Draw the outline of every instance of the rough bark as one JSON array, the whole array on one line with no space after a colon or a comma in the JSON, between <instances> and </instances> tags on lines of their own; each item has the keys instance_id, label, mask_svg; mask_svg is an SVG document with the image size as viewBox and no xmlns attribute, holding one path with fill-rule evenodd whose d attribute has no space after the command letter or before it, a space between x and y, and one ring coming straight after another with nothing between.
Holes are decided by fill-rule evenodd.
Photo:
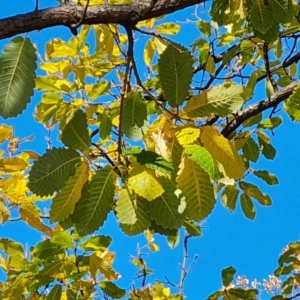
<instances>
[{"instance_id":1,"label":"rough bark","mask_svg":"<svg viewBox=\"0 0 300 300\"><path fill-rule=\"evenodd\" d=\"M140 21L174 12L196 4L204 3L207 0L137 0L133 4L115 5L107 5L109 4L88 7L87 11L82 21L82 24L105 24L109 23L128 24L135 24ZM84 6L77 4L71 5L64 5L57 7L40 10L18 15L0 20L0 39L11 37L19 34L56 26L63 25L70 27L78 22L81 18L85 9Z\"/></svg>"}]
</instances>

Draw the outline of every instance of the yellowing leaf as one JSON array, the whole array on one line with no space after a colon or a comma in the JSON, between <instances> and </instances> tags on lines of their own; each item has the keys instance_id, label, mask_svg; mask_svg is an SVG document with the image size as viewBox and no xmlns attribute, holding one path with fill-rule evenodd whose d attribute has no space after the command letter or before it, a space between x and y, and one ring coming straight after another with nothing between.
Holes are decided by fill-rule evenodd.
<instances>
[{"instance_id":1,"label":"yellowing leaf","mask_svg":"<svg viewBox=\"0 0 300 300\"><path fill-rule=\"evenodd\" d=\"M88 179L89 171L89 166L87 162L83 161L76 169L75 174L68 179L61 190L53 199L50 211L50 219L51 223L58 221L61 221L65 219L74 212L75 206L79 200L81 196L81 192L84 185Z\"/></svg>"},{"instance_id":2,"label":"yellowing leaf","mask_svg":"<svg viewBox=\"0 0 300 300\"><path fill-rule=\"evenodd\" d=\"M185 145L190 144L196 141L199 136L200 132L199 128L191 127L183 127L185 128L180 128L176 129L176 133L175 134L178 141L181 145Z\"/></svg>"},{"instance_id":3,"label":"yellowing leaf","mask_svg":"<svg viewBox=\"0 0 300 300\"><path fill-rule=\"evenodd\" d=\"M0 125L0 142L1 144L4 140L9 139L12 137L13 132L13 128L10 126L8 126L4 124Z\"/></svg>"},{"instance_id":4,"label":"yellowing leaf","mask_svg":"<svg viewBox=\"0 0 300 300\"><path fill-rule=\"evenodd\" d=\"M242 158L238 154L234 146L230 141L220 134L220 133L215 127L211 126L205 126L201 127L201 131L200 138L205 147L210 153L214 159L220 162L223 166L227 175L232 178L236 179L240 179L244 176L245 168Z\"/></svg>"},{"instance_id":5,"label":"yellowing leaf","mask_svg":"<svg viewBox=\"0 0 300 300\"><path fill-rule=\"evenodd\" d=\"M94 252L90 257L90 268L96 269L98 270L104 275L105 279L105 280L109 281L118 279L121 276L117 273L111 268L109 263L102 258L98 257Z\"/></svg>"},{"instance_id":6,"label":"yellowing leaf","mask_svg":"<svg viewBox=\"0 0 300 300\"><path fill-rule=\"evenodd\" d=\"M50 237L52 237L53 233L52 229L44 224L39 217L35 216L32 212L21 207L20 210L20 215L23 220L30 226L42 232L46 235Z\"/></svg>"},{"instance_id":7,"label":"yellowing leaf","mask_svg":"<svg viewBox=\"0 0 300 300\"><path fill-rule=\"evenodd\" d=\"M155 27L155 30L160 33L165 34L169 34L173 35L177 34L180 30L180 26L177 24L171 22L167 22L167 23L162 24Z\"/></svg>"},{"instance_id":8,"label":"yellowing leaf","mask_svg":"<svg viewBox=\"0 0 300 300\"><path fill-rule=\"evenodd\" d=\"M203 170L197 163L190 159L185 155L180 166L179 175L176 180L178 188L182 191L185 198L186 206L186 216L190 219L195 221L199 221L208 216L211 212L214 207L216 200L215 201L213 186L210 180L208 173Z\"/></svg>"},{"instance_id":9,"label":"yellowing leaf","mask_svg":"<svg viewBox=\"0 0 300 300\"><path fill-rule=\"evenodd\" d=\"M160 196L163 194L164 190L161 185L155 177L155 176L152 171L151 171L145 167L137 165L136 165L134 169L131 172L128 181L128 186L138 194L149 201L151 201Z\"/></svg>"},{"instance_id":10,"label":"yellowing leaf","mask_svg":"<svg viewBox=\"0 0 300 300\"><path fill-rule=\"evenodd\" d=\"M144 53L143 55L145 64L147 65L151 65L151 64L153 57L155 49L155 45L152 39L151 39L149 40L148 40L144 49Z\"/></svg>"},{"instance_id":11,"label":"yellowing leaf","mask_svg":"<svg viewBox=\"0 0 300 300\"><path fill-rule=\"evenodd\" d=\"M0 170L7 172L22 171L26 169L27 165L27 164L23 159L15 157L11 158L0 158Z\"/></svg>"}]
</instances>

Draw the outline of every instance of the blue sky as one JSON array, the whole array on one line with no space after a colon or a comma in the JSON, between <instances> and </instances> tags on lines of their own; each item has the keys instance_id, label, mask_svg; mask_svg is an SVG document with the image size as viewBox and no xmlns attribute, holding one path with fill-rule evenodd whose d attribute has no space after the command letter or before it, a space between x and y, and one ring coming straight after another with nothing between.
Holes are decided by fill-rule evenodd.
<instances>
[{"instance_id":1,"label":"blue sky","mask_svg":"<svg viewBox=\"0 0 300 300\"><path fill-rule=\"evenodd\" d=\"M254 221L246 220L239 206L233 215L218 202L214 211L207 219L203 229L203 237L190 239L189 246L190 263L195 253L199 255L197 262L191 270L186 281L185 290L188 299L205 299L208 295L221 287L220 270L231 265L237 269L238 275L246 275L250 280L267 278L277 266L277 260L282 250L289 242L299 239L299 226L297 222L300 214L299 196L300 192L298 186L300 167L299 153L300 139L300 128L298 124L292 123L282 110L278 115L283 115L283 124L275 130L275 135L272 139L277 151L276 157L272 162L261 159L255 165L255 169L260 170L268 169L279 177L279 185L270 187L260 181L249 181L259 184L263 192L268 193L273 201L272 207L263 207L257 206L257 215ZM115 267L123 276L119 281L122 288L128 288L135 273L136 269L129 264L129 254L135 255L137 244L143 245L147 242L142 235L137 237L129 238L122 234L113 216L111 214L104 228L100 230L100 234L107 234L112 236L114 240L110 249L117 252ZM181 243L175 250L169 250L164 237L156 236L156 242L161 246L161 251L157 253L150 253L146 259L150 268L155 270L155 274L148 278L152 283L156 279L163 280L165 275L173 282L178 283L180 271L178 264L182 259L182 247ZM24 137L35 133L35 139L23 146L28 149L36 149L41 155L47 147L44 137L47 133L43 126L34 122L32 115L35 106L39 100L40 94L36 93L26 111L19 117L7 120L1 119L0 124L14 124L17 136ZM34 245L40 238L40 233L32 231L20 223L13 222L0 227L0 237L10 237L24 244ZM38 44L39 51L43 54L45 42L54 37L70 38L70 33L68 28L57 27L28 34L33 42ZM30 11L34 8L34 1L1 1L0 18ZM198 37L196 31L194 36L186 31L177 38L182 44L190 43ZM183 21L187 18L191 18L192 8L172 15L170 19ZM40 6L56 5L56 0L42 0ZM265 95L255 94L255 100L261 100ZM9 40L0 41L1 49Z\"/></svg>"}]
</instances>

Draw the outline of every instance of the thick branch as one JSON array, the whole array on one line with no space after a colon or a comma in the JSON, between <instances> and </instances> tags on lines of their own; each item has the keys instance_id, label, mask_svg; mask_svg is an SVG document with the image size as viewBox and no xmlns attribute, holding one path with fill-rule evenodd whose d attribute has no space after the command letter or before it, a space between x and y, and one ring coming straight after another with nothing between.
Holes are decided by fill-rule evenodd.
<instances>
[{"instance_id":1,"label":"thick branch","mask_svg":"<svg viewBox=\"0 0 300 300\"><path fill-rule=\"evenodd\" d=\"M252 106L250 106L244 110L239 113L221 132L223 136L227 137L235 130L246 120L249 118L254 116L261 112L273 107L275 107L281 102L287 99L293 92L299 83L300 82L293 82L284 88L275 93L273 96L265 100L263 100Z\"/></svg>"},{"instance_id":2,"label":"thick branch","mask_svg":"<svg viewBox=\"0 0 300 300\"><path fill-rule=\"evenodd\" d=\"M116 23L125 25L128 24L136 24L137 22L177 11L196 4L204 3L207 0L137 0L133 4L115 5L107 5L109 4L88 7L87 11L84 18L81 23L84 24L99 24ZM74 24L78 23L83 15L85 7L78 4L72 5L63 5L58 7L35 11L25 14L18 15L0 20L0 39L11 37L15 35L60 25L64 25L70 27Z\"/></svg>"}]
</instances>

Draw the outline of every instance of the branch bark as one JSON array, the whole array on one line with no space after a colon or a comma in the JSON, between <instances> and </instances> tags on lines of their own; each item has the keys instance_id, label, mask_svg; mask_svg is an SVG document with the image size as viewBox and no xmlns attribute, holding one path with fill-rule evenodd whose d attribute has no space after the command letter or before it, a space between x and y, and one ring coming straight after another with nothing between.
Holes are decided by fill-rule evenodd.
<instances>
[{"instance_id":1,"label":"branch bark","mask_svg":"<svg viewBox=\"0 0 300 300\"><path fill-rule=\"evenodd\" d=\"M247 108L238 113L238 115L222 130L221 134L226 137L227 137L235 130L245 121L251 117L255 116L259 113L264 111L270 108L276 107L277 105L288 98L294 91L297 86L298 86L299 82L293 82L284 88L275 93L273 96L267 99L261 101L254 105L250 106Z\"/></svg>"},{"instance_id":2,"label":"branch bark","mask_svg":"<svg viewBox=\"0 0 300 300\"><path fill-rule=\"evenodd\" d=\"M126 25L130 25L135 24L140 21L171 13L197 4L203 3L207 0L136 0L133 4L115 5L109 5L107 4L95 6L89 6L81 23L82 24L103 24L114 23ZM84 14L84 6L77 4L73 4L71 5L64 5L57 7L40 10L18 15L0 20L0 39L8 38L19 34L61 25L71 27L79 22Z\"/></svg>"}]
</instances>

